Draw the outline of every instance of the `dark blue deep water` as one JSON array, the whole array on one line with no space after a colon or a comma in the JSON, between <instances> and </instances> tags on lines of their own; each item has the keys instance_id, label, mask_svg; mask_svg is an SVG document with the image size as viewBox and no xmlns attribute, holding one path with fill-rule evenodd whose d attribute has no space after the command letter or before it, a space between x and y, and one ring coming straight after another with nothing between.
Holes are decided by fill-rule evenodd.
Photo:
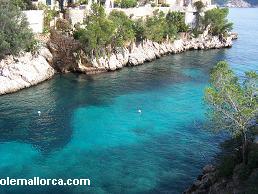
<instances>
[{"instance_id":1,"label":"dark blue deep water","mask_svg":"<svg viewBox=\"0 0 258 194\"><path fill-rule=\"evenodd\" d=\"M203 129L205 118L205 108L202 101L204 88L208 83L209 70L216 62L226 59L241 78L245 70L258 70L258 9L231 9L230 18L235 24L235 29L239 34L239 38L231 49L227 49L204 51L191 51L181 54L169 56L141 66L129 68L114 72L91 76L73 74L57 75L54 79L16 93L0 97L0 177L25 178L31 178L35 176L43 178L91 178L91 186L57 187L0 187L0 193L64 193L94 193L99 194L142 193L181 193L196 177L206 163L210 162L219 150L220 137ZM40 117L37 113L38 109L42 112ZM142 109L141 115L137 110Z\"/></svg>"}]
</instances>

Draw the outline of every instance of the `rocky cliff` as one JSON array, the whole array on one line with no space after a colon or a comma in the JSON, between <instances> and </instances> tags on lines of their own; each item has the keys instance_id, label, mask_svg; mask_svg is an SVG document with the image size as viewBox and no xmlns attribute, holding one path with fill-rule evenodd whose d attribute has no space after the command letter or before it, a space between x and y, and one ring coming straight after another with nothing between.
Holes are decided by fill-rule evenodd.
<instances>
[{"instance_id":1,"label":"rocky cliff","mask_svg":"<svg viewBox=\"0 0 258 194\"><path fill-rule=\"evenodd\" d=\"M50 78L54 75L54 69L50 65L52 62L52 55L48 49L42 46L36 54L32 55L32 53L24 53L17 57L12 56L8 56L4 59L0 61L0 95L14 92L19 90L25 88L35 85Z\"/></svg>"},{"instance_id":2,"label":"rocky cliff","mask_svg":"<svg viewBox=\"0 0 258 194\"><path fill-rule=\"evenodd\" d=\"M106 55L105 51L101 57L88 57L83 51L78 49L78 43L68 36L62 38L62 36L56 33L48 43L48 49L44 47L41 47L36 54L26 53L18 57L8 56L4 59L0 61L0 95L13 92L35 85L52 77L56 71L63 73L66 72L79 72L89 74L115 70L120 69L126 66L134 66L143 64L145 62L155 60L155 59L167 54L174 54L190 50L213 49L218 48L231 47L233 39L237 38L237 34L231 34L226 38L208 35L208 31L196 38L182 38L178 40L159 43L148 40L138 43L134 43L128 48L117 48L115 52Z\"/></svg>"},{"instance_id":3,"label":"rocky cliff","mask_svg":"<svg viewBox=\"0 0 258 194\"><path fill-rule=\"evenodd\" d=\"M180 53L189 50L199 50L214 49L230 47L232 46L232 40L237 38L237 34L233 33L225 38L217 36L211 36L206 32L197 38L188 38L176 40L174 42L168 41L159 44L159 43L148 40L142 42L137 44L135 43L129 48L119 48L114 52L110 54L103 54L103 56L98 58L94 57L89 60L76 60L79 61L77 68L78 71L86 73L96 72L97 70L108 71L112 71L123 68L125 66L134 66L143 64L145 62L151 61L157 58L159 58L163 55ZM92 68L89 68L89 63L92 64ZM83 64L82 61L86 61L88 63Z\"/></svg>"}]
</instances>

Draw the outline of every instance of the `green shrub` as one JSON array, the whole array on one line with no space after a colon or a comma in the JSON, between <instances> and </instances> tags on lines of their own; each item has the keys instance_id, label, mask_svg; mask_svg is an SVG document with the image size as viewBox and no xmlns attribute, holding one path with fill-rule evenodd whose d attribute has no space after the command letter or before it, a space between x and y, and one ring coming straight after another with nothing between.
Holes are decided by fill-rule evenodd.
<instances>
[{"instance_id":1,"label":"green shrub","mask_svg":"<svg viewBox=\"0 0 258 194\"><path fill-rule=\"evenodd\" d=\"M137 5L137 1L135 0L121 0L120 6L122 7L120 8L127 8L136 7Z\"/></svg>"},{"instance_id":2,"label":"green shrub","mask_svg":"<svg viewBox=\"0 0 258 194\"><path fill-rule=\"evenodd\" d=\"M160 11L156 10L153 12L153 16L149 17L147 17L145 22L144 37L145 37L150 40L157 42L161 42L166 36L166 25L165 14L162 12L158 12Z\"/></svg>"},{"instance_id":3,"label":"green shrub","mask_svg":"<svg viewBox=\"0 0 258 194\"><path fill-rule=\"evenodd\" d=\"M89 53L94 54L97 56L101 53L101 49L105 49L107 46L111 44L112 38L115 32L115 26L113 22L109 19L106 16L104 8L101 5L97 4L93 4L92 7L92 14L90 15L86 18L84 24L88 27L84 28L77 28L74 34L74 38L78 39L86 52L86 53L91 54Z\"/></svg>"},{"instance_id":4,"label":"green shrub","mask_svg":"<svg viewBox=\"0 0 258 194\"><path fill-rule=\"evenodd\" d=\"M233 27L233 23L229 22L227 18L227 16L229 12L228 8L215 8L205 12L204 18L202 20L202 24L204 27L205 29L209 24L210 26L210 33L213 35L218 35L223 34L224 36L226 32L231 31Z\"/></svg>"},{"instance_id":5,"label":"green shrub","mask_svg":"<svg viewBox=\"0 0 258 194\"><path fill-rule=\"evenodd\" d=\"M133 29L135 33L136 42L137 41L141 41L145 39L146 39L144 31L145 31L145 25L143 19L139 19L135 21L133 25Z\"/></svg>"},{"instance_id":6,"label":"green shrub","mask_svg":"<svg viewBox=\"0 0 258 194\"><path fill-rule=\"evenodd\" d=\"M184 17L180 14L176 12L176 17L173 17L175 13L170 13L172 17L165 17L165 14L162 12L157 11L159 10L154 11L153 16L148 16L144 21L142 18L135 21L128 17L124 12L120 11L114 10L107 16L102 6L98 4L92 4L92 13L85 18L84 24L85 28L81 28L80 26L77 26L73 34L75 39L79 40L84 50L89 54L93 54L98 55L98 53L104 53L101 51L107 50L109 51L117 47L122 47L131 41L135 40L140 41L147 39L158 42L162 42L166 38L174 39L178 33L178 29L184 30ZM176 21L179 19L181 21Z\"/></svg>"},{"instance_id":7,"label":"green shrub","mask_svg":"<svg viewBox=\"0 0 258 194\"><path fill-rule=\"evenodd\" d=\"M168 24L169 25L171 26L172 25L176 27L178 32L187 32L189 30L189 26L185 24L185 18L183 13L179 12L178 12L172 11L174 12L169 12L166 16L166 20Z\"/></svg>"},{"instance_id":8,"label":"green shrub","mask_svg":"<svg viewBox=\"0 0 258 194\"><path fill-rule=\"evenodd\" d=\"M8 0L1 0L0 3L0 59L4 57L5 55L9 54L13 54L13 55L17 54L21 51L23 50L28 51L32 48L35 42L34 41L33 34L31 30L29 29L28 24L26 17L20 10L18 7Z\"/></svg>"},{"instance_id":9,"label":"green shrub","mask_svg":"<svg viewBox=\"0 0 258 194\"><path fill-rule=\"evenodd\" d=\"M135 37L135 33L133 29L133 24L134 22L122 11L113 10L109 15L108 19L109 18L114 23L116 30L115 28L116 33L114 37L113 35L112 42L112 47L122 47L128 41L130 41L134 39Z\"/></svg>"},{"instance_id":10,"label":"green shrub","mask_svg":"<svg viewBox=\"0 0 258 194\"><path fill-rule=\"evenodd\" d=\"M32 44L29 44L26 50L27 51L29 51L33 53L34 54L37 52L40 46L40 42L38 40L34 39L33 39L31 43Z\"/></svg>"},{"instance_id":11,"label":"green shrub","mask_svg":"<svg viewBox=\"0 0 258 194\"><path fill-rule=\"evenodd\" d=\"M22 10L35 10L36 8L32 3L32 1L30 0L10 0L14 5L18 7Z\"/></svg>"}]
</instances>

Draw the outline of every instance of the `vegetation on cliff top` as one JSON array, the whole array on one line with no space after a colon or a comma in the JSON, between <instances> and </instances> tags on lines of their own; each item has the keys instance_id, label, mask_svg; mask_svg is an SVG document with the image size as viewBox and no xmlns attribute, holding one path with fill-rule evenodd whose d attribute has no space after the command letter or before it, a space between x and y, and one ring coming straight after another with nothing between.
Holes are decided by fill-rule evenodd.
<instances>
[{"instance_id":1,"label":"vegetation on cliff top","mask_svg":"<svg viewBox=\"0 0 258 194\"><path fill-rule=\"evenodd\" d=\"M202 18L202 22L203 28L207 28L210 24L210 33L213 35L218 35L222 34L223 35L227 32L232 30L233 26L233 23L229 22L227 18L229 12L228 8L221 8L223 9L217 8L216 8L206 11L204 17Z\"/></svg>"},{"instance_id":2,"label":"vegetation on cliff top","mask_svg":"<svg viewBox=\"0 0 258 194\"><path fill-rule=\"evenodd\" d=\"M129 17L122 11L113 10L109 15L106 15L104 8L98 4L93 4L91 13L85 18L85 22L82 26L78 26L74 33L74 38L79 40L85 52L97 56L105 50L110 52L117 47L125 46L135 41L150 40L160 43L167 39L173 40L177 37L179 32L188 32L190 28L185 23L184 14L179 12L170 12L166 14L158 10L154 11L152 16L148 16L144 19L142 18L134 20ZM220 35L224 36L228 31L232 30L233 24L227 20L228 10L227 8L221 9L217 8L205 12L204 17L200 14L204 6L203 3L197 2L194 5L198 8L197 25L193 32L196 31L195 35L197 36L205 30L209 25L209 33L213 35Z\"/></svg>"},{"instance_id":3,"label":"vegetation on cliff top","mask_svg":"<svg viewBox=\"0 0 258 194\"><path fill-rule=\"evenodd\" d=\"M162 42L163 40L168 38L173 39L176 37L178 32L188 31L188 27L185 23L183 14L178 12L171 12L166 15L163 12L155 11L152 16L147 17L145 20L139 19L135 21L128 17L124 12L115 10L111 12L109 16L106 15L104 9L101 5L97 4L93 4L91 14L85 18L84 24L85 28L79 27L74 31L74 37L80 41L83 47L86 52L98 55L103 48L108 48L112 49L114 48L123 46L128 43L132 41L137 40L137 41L147 39L152 40L158 42Z\"/></svg>"},{"instance_id":4,"label":"vegetation on cliff top","mask_svg":"<svg viewBox=\"0 0 258 194\"><path fill-rule=\"evenodd\" d=\"M32 49L35 42L33 38L33 36L32 31L28 28L28 24L27 20L25 16L21 11L19 7L11 1L7 0L0 0L0 59L4 57L5 55L10 54L16 54L23 50L27 51L28 50Z\"/></svg>"},{"instance_id":5,"label":"vegetation on cliff top","mask_svg":"<svg viewBox=\"0 0 258 194\"><path fill-rule=\"evenodd\" d=\"M194 7L195 7L197 11L196 14L196 21L195 26L193 30L194 35L197 36L205 30L209 25L209 33L213 35L225 35L230 31L233 29L233 23L229 22L227 18L227 17L229 13L229 9L227 8L215 8L204 12L204 14L202 17L203 8L204 10L205 6L201 1L198 1L194 3Z\"/></svg>"},{"instance_id":6,"label":"vegetation on cliff top","mask_svg":"<svg viewBox=\"0 0 258 194\"><path fill-rule=\"evenodd\" d=\"M114 4L115 4L116 7L127 8L136 7L137 5L137 0L115 0Z\"/></svg>"}]
</instances>

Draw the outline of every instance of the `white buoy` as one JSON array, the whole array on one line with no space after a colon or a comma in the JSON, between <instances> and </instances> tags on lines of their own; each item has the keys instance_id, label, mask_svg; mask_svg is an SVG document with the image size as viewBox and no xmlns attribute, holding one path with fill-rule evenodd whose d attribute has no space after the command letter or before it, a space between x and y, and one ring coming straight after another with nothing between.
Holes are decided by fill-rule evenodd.
<instances>
[{"instance_id":1,"label":"white buoy","mask_svg":"<svg viewBox=\"0 0 258 194\"><path fill-rule=\"evenodd\" d=\"M38 111L38 115L40 116L41 115L41 111Z\"/></svg>"},{"instance_id":2,"label":"white buoy","mask_svg":"<svg viewBox=\"0 0 258 194\"><path fill-rule=\"evenodd\" d=\"M141 113L142 112L141 109L138 109L138 113Z\"/></svg>"}]
</instances>

